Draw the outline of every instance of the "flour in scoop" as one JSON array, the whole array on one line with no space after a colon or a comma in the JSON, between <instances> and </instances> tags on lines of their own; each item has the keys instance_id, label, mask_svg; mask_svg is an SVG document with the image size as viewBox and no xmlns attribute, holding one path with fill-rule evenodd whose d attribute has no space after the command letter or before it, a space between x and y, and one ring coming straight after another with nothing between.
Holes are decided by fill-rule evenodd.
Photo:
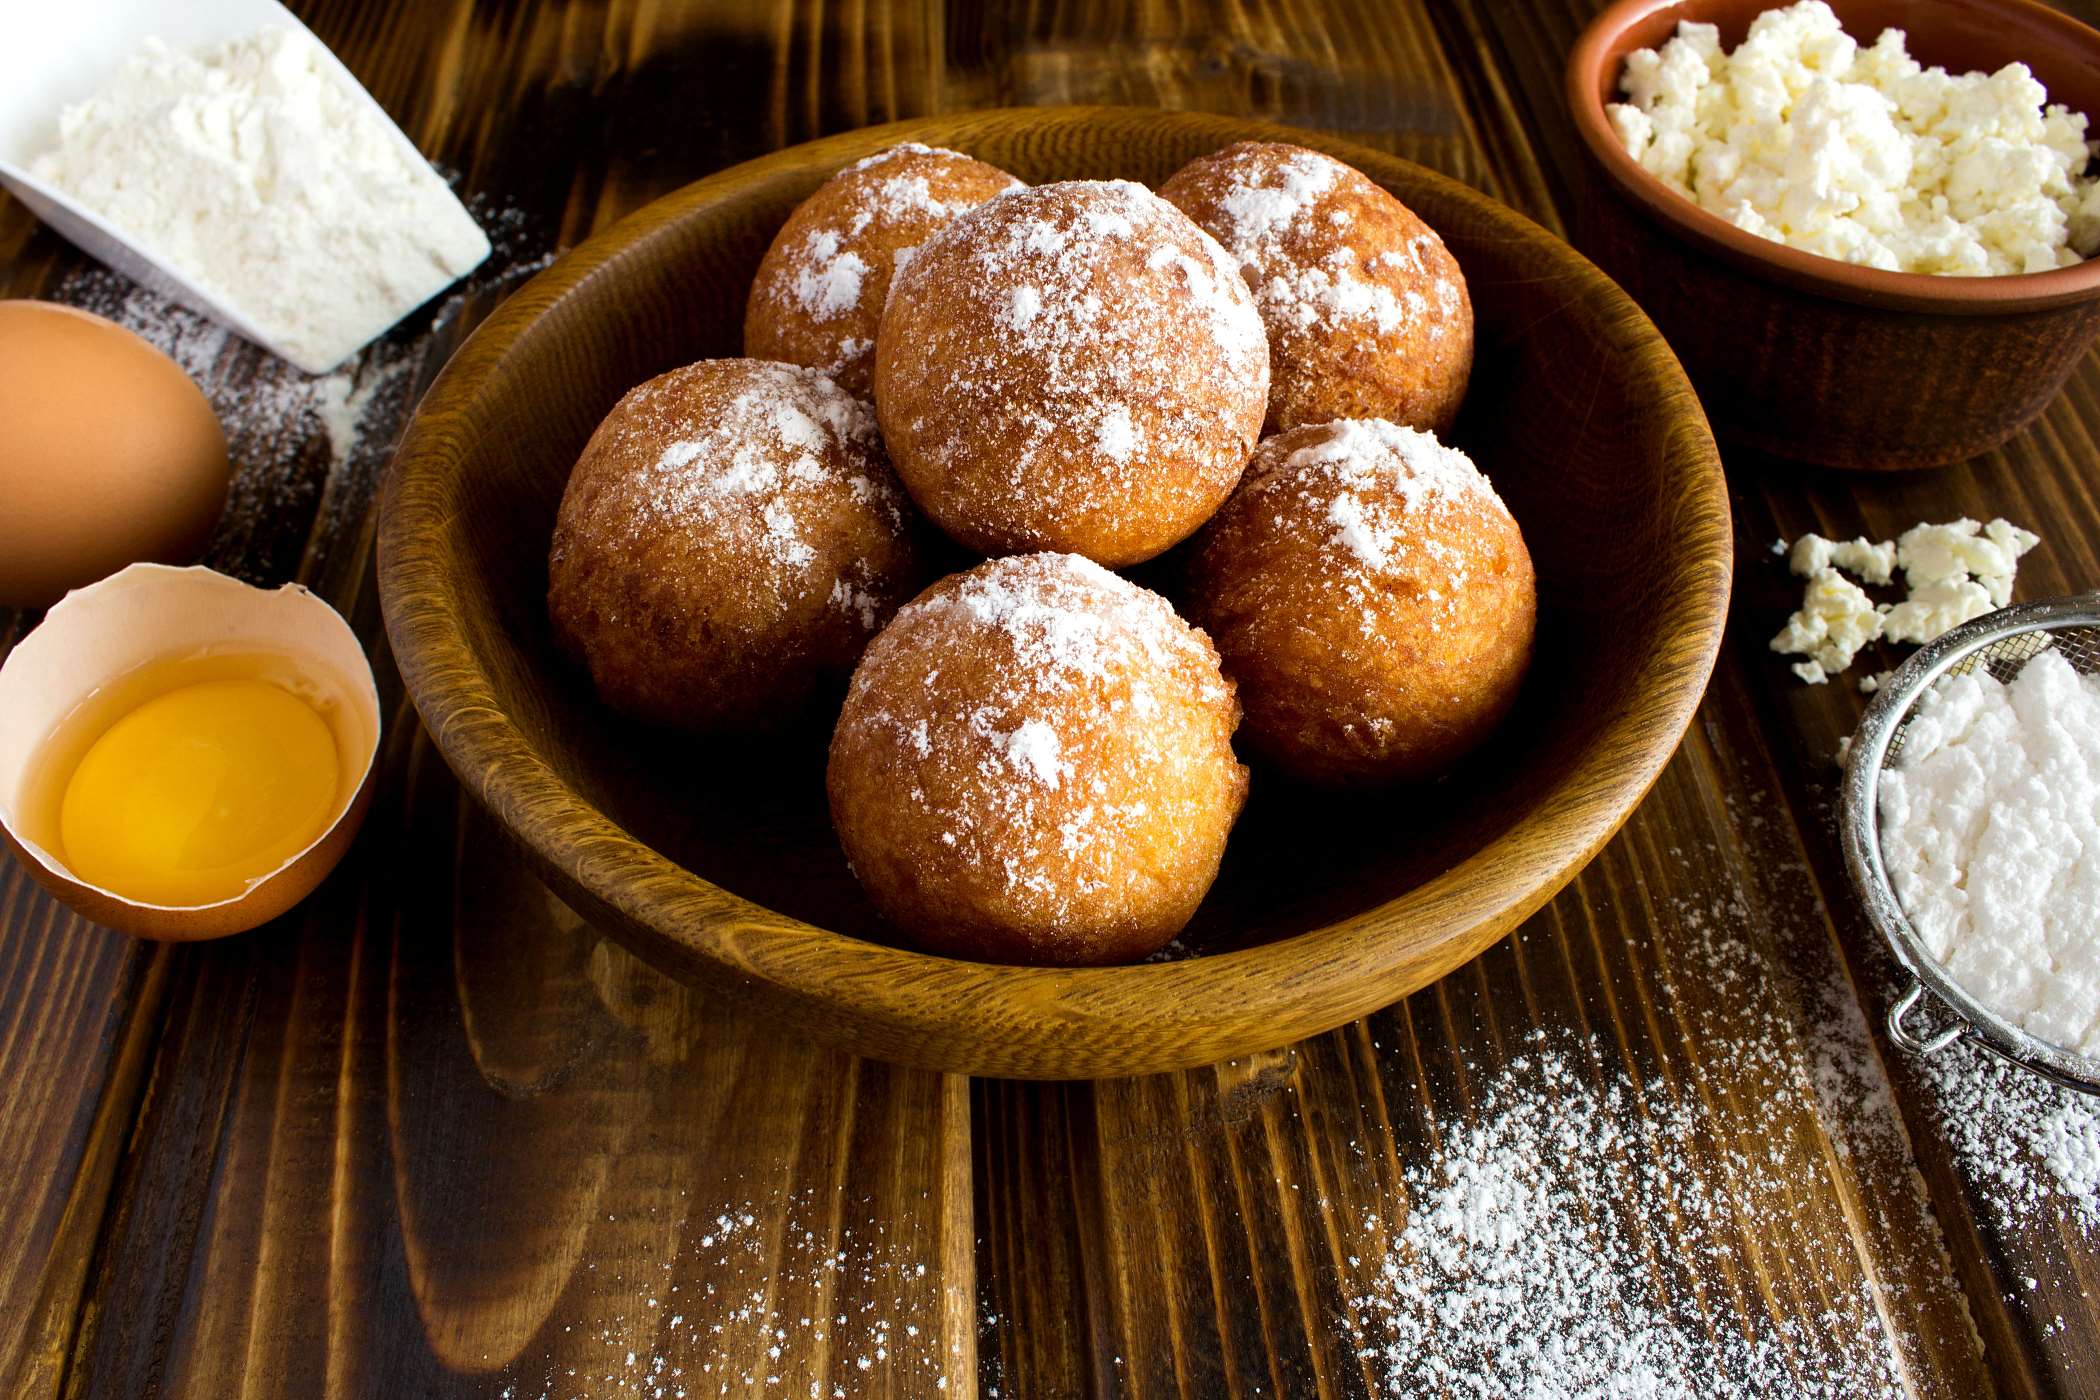
<instances>
[{"instance_id":1,"label":"flour in scoop","mask_svg":"<svg viewBox=\"0 0 2100 1400\"><path fill-rule=\"evenodd\" d=\"M275 27L194 53L149 39L100 92L61 113L59 146L34 160L31 173L98 214L156 260L242 314L295 364L313 374L327 371L488 257L490 241L436 172L414 154L309 35Z\"/></svg>"},{"instance_id":2,"label":"flour in scoop","mask_svg":"<svg viewBox=\"0 0 2100 1400\"><path fill-rule=\"evenodd\" d=\"M2081 675L2058 651L2035 655L2008 684L1982 672L1945 678L1919 701L1894 765L1881 777L1881 849L1898 901L1934 959L1978 1001L2038 1038L2085 1055L2100 1053L2100 792L2100 676Z\"/></svg>"}]
</instances>

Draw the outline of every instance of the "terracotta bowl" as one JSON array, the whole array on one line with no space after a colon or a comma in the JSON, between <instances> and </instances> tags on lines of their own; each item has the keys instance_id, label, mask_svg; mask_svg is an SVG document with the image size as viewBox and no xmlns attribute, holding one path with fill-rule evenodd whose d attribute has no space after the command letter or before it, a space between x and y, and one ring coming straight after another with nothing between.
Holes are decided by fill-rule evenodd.
<instances>
[{"instance_id":1,"label":"terracotta bowl","mask_svg":"<svg viewBox=\"0 0 2100 1400\"><path fill-rule=\"evenodd\" d=\"M1606 177L1598 198L1582 201L1576 241L1648 311L1688 367L1716 424L1727 437L1791 459L1845 468L1882 470L1927 467L1967 458L2003 443L2043 411L2100 331L2100 259L2046 273L1992 277L1940 277L1858 267L1761 239L1696 206L1648 174L1620 145L1606 118L1627 52L1667 42L1682 19L1718 24L1725 48L1740 42L1754 16L1781 0L1621 0L1600 14L1577 41L1566 70L1566 95L1577 129ZM2100 34L2032 0L1832 0L1843 25L1864 46L1890 25L1906 30L1914 57L1955 71L1994 70L2015 59L2027 63L2056 101L2100 118Z\"/></svg>"},{"instance_id":2,"label":"terracotta bowl","mask_svg":"<svg viewBox=\"0 0 2100 1400\"><path fill-rule=\"evenodd\" d=\"M954 1071L1026 1077L1107 1077L1191 1066L1304 1038L1388 1004L1469 960L1550 898L1616 831L1677 745L1708 679L1723 626L1730 576L1730 518L1716 451L1691 386L1650 322L1607 279L1566 245L1498 203L1409 163L1323 137L1212 116L1064 107L968 114L880 127L797 147L712 176L643 210L570 253L513 297L459 351L422 403L393 464L382 507L378 568L392 647L430 733L460 778L575 909L658 965L864 1054ZM1455 436L1488 470L1528 535L1542 589L1538 654L1518 709L1483 753L1444 783L1360 798L1303 792L1259 770L1219 881L1182 940L1189 956L1137 966L1067 970L985 965L916 953L879 921L851 877L828 822L822 776L830 717L773 742L697 742L620 723L554 650L545 614L545 562L555 509L573 460L598 420L631 384L698 357L737 355L747 285L773 233L799 201L840 166L905 139L962 148L1031 180L1118 176L1159 183L1189 158L1249 137L1305 141L1358 165L1443 232L1468 274L1480 332L1474 383Z\"/></svg>"}]
</instances>

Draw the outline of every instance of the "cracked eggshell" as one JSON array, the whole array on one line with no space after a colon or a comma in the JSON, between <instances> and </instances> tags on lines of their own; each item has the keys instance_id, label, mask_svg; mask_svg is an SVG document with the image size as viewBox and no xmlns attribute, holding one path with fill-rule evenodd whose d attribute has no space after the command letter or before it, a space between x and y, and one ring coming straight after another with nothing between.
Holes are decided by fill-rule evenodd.
<instances>
[{"instance_id":1,"label":"cracked eggshell","mask_svg":"<svg viewBox=\"0 0 2100 1400\"><path fill-rule=\"evenodd\" d=\"M342 617L321 598L297 584L266 591L206 568L135 564L101 581L66 595L0 665L0 832L34 878L65 903L97 923L142 937L173 941L209 939L251 929L288 910L316 887L347 851L369 804L380 732L380 714L375 679L361 643ZM336 816L308 846L234 898L193 908L142 904L75 878L58 858L20 830L25 806L45 743L80 707L146 666L209 654L257 654L285 660L320 700L343 759Z\"/></svg>"}]
</instances>

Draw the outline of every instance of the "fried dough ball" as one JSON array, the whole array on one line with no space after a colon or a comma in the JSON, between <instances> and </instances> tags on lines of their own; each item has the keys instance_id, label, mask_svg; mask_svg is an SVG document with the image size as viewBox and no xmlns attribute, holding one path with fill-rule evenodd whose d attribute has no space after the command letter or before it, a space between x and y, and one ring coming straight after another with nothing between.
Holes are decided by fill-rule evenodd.
<instances>
[{"instance_id":1,"label":"fried dough ball","mask_svg":"<svg viewBox=\"0 0 2100 1400\"><path fill-rule=\"evenodd\" d=\"M1487 480L1464 455L1426 434L1382 421L1347 420L1285 432L1262 443L1239 490L1198 538L1190 568L1191 613L1213 636L1246 709L1245 735L1250 751L1301 779L1333 785L1364 785L1435 776L1481 742L1512 705L1528 663L1535 629L1536 599L1533 565L1517 524Z\"/></svg>"},{"instance_id":2,"label":"fried dough ball","mask_svg":"<svg viewBox=\"0 0 2100 1400\"><path fill-rule=\"evenodd\" d=\"M768 727L792 714L825 678L845 676L873 634L924 579L914 517L883 456L871 410L815 370L751 360L702 361L643 383L623 397L597 429L572 472L558 512L549 561L549 609L557 642L587 665L600 696L615 710L658 723L699 731Z\"/></svg>"},{"instance_id":3,"label":"fried dough ball","mask_svg":"<svg viewBox=\"0 0 2100 1400\"><path fill-rule=\"evenodd\" d=\"M870 647L855 674L832 742L828 781L833 820L855 873L881 913L931 951L1011 964L1102 964L1139 959L1165 945L1186 924L1211 884L1246 791L1247 775L1230 748L1239 709L1208 638L1182 621L1164 599L1076 555L1041 554L995 559L942 581L902 609Z\"/></svg>"},{"instance_id":4,"label":"fried dough ball","mask_svg":"<svg viewBox=\"0 0 2100 1400\"><path fill-rule=\"evenodd\" d=\"M1270 340L1272 380L1265 433L1343 418L1383 418L1408 426L1444 432L1454 420L1470 375L1474 341L1472 310L1464 276L1440 237L1401 202L1354 168L1317 152L1286 144L1243 142L1186 164L1159 191L1223 244L1253 287Z\"/></svg>"},{"instance_id":5,"label":"fried dough ball","mask_svg":"<svg viewBox=\"0 0 2100 1400\"><path fill-rule=\"evenodd\" d=\"M756 274L747 303L743 345L747 356L820 368L856 397L869 396L876 329L896 266L953 216L1022 183L1010 174L955 151L910 142L873 155L835 175L797 207L775 237Z\"/></svg>"},{"instance_id":6,"label":"fried dough ball","mask_svg":"<svg viewBox=\"0 0 2100 1400\"><path fill-rule=\"evenodd\" d=\"M878 334L874 393L885 440L908 491L943 530L980 553L1069 551L1115 568L1147 559L1192 533L1230 493L1256 441L1268 394L1267 345L1253 299L1224 250L1179 212L1138 184L1117 182L1065 182L1015 191L959 216L921 247L896 279Z\"/></svg>"}]
</instances>

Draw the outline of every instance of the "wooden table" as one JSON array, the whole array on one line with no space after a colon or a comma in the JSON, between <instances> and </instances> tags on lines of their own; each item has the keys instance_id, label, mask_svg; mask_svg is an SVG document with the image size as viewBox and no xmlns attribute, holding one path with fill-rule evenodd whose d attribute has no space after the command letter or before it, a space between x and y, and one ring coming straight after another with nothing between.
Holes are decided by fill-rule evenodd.
<instances>
[{"instance_id":1,"label":"wooden table","mask_svg":"<svg viewBox=\"0 0 2100 1400\"><path fill-rule=\"evenodd\" d=\"M209 562L258 580L305 579L369 637L390 719L380 795L359 847L316 898L269 930L211 945L155 948L85 924L0 865L0 1390L10 1395L1233 1395L1505 1392L1526 1341L1588 1348L1547 1375L1611 1374L1707 1394L2100 1394L2092 1165L2041 1166L2033 1125L2094 1142L2092 1110L1971 1061L1924 1073L1872 1032L1893 992L1890 964L1849 902L1833 839L1834 749L1863 704L1849 684L1803 687L1765 647L1798 593L1766 546L1809 529L1886 538L1917 520L2004 514L2046 537L2021 570L2022 597L2100 584L2100 362L2089 362L2042 421L2003 450L1959 468L1882 480L1810 472L1728 449L1740 558L1730 637L1699 719L1645 804L1597 861L1519 933L1452 977L1373 1018L1277 1054L1150 1080L1061 1085L969 1081L852 1060L740 1018L606 944L529 879L420 734L386 655L372 580L373 487L411 397L534 260L686 181L786 143L892 118L985 105L1113 101L1256 114L1335 131L1452 173L1558 230L1590 180L1559 101L1559 63L1594 0L1011 6L642 0L312 0L298 8L500 231L497 269L370 355L350 380L365 439L332 451L307 389L241 346L188 345L215 398L236 402L237 492ZM124 292L15 206L0 203L0 290L119 306ZM1500 1240L1461 1210L1471 1188L1530 1211ZM1499 1296L1480 1269L1501 1255L1533 1264ZM0 614L0 651L36 620Z\"/></svg>"}]
</instances>

